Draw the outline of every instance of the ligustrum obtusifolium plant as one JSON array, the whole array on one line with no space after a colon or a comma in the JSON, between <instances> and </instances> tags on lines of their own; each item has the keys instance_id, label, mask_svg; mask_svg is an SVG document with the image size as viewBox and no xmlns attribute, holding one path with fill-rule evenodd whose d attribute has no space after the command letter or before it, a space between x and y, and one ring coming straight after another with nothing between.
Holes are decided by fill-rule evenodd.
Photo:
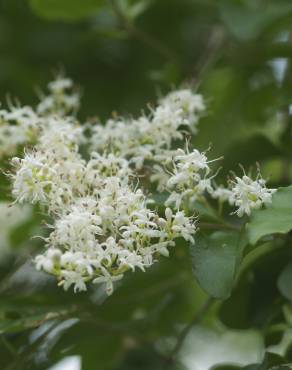
<instances>
[{"instance_id":1,"label":"ligustrum obtusifolium plant","mask_svg":"<svg viewBox=\"0 0 292 370\"><path fill-rule=\"evenodd\" d=\"M81 98L69 78L59 77L48 85L49 95L43 96L36 108L11 106L9 111L0 110L2 146L1 155L12 155L20 145L27 145L23 157L15 157L11 160L15 170L10 173L14 202L38 204L51 220L47 227L52 232L44 239L45 251L34 258L35 267L55 276L59 284L66 290L72 287L77 292L86 290L89 283L102 284L108 296L113 293L115 282L121 280L126 272L139 269L144 271L175 248L178 240L183 238L190 246L194 274L201 285L210 295L221 298L229 295L245 246L270 233L289 231L291 224L281 223L282 230L270 229L269 222L273 224L273 195L277 190L268 188L258 169L255 177L248 176L241 168L242 177L232 174L225 185L216 186L217 168L212 169L221 159L208 159L212 151L201 152L192 146L193 136L198 135L200 118L206 111L206 105L203 97L187 88L172 91L152 105L139 118L115 116L103 124L79 124L76 117ZM222 216L223 202L230 208L228 220ZM278 191L274 197L279 202L289 189ZM200 223L201 216L208 214L214 223ZM205 228L211 228L216 231L207 237L201 231Z\"/></svg>"}]
</instances>

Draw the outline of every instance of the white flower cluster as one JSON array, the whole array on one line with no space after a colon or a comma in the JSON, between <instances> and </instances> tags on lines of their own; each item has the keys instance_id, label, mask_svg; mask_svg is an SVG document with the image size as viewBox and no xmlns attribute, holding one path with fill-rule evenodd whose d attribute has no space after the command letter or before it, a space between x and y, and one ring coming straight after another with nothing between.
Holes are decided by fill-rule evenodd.
<instances>
[{"instance_id":1,"label":"white flower cluster","mask_svg":"<svg viewBox=\"0 0 292 370\"><path fill-rule=\"evenodd\" d=\"M29 144L34 144L36 141L42 126L47 124L47 116L52 115L62 115L71 114L79 109L80 97L78 93L73 92L73 82L69 79L59 77L48 85L50 93L48 96L42 95L42 99L35 110L28 106L23 106L10 104L9 110L4 109L0 110L0 157L15 155L19 147Z\"/></svg>"},{"instance_id":2,"label":"white flower cluster","mask_svg":"<svg viewBox=\"0 0 292 370\"><path fill-rule=\"evenodd\" d=\"M65 116L69 114L74 114L78 111L80 104L80 95L78 91L74 91L74 87L73 83L71 79L60 76L53 81L48 84L49 95L46 95L42 93L40 95L41 100L37 107L36 111L40 115L53 115L57 114L60 116Z\"/></svg>"},{"instance_id":3,"label":"white flower cluster","mask_svg":"<svg viewBox=\"0 0 292 370\"><path fill-rule=\"evenodd\" d=\"M0 158L6 156L12 155L16 153L19 146L29 142L33 142L35 140L38 128L40 123L38 115L33 111L33 109L27 106L21 107L11 105L10 110L0 110Z\"/></svg>"},{"instance_id":4,"label":"white flower cluster","mask_svg":"<svg viewBox=\"0 0 292 370\"><path fill-rule=\"evenodd\" d=\"M97 125L92 128L91 144L92 150L99 151L110 150L117 155L130 160L130 163L134 165L136 169L141 169L146 160L158 161L160 164L171 160L171 144L176 140L182 140L184 136L183 128L188 129L193 132L197 132L197 125L200 114L206 109L201 95L192 93L188 88L182 90L174 91L161 100L156 108L151 108L148 116L144 115L137 119L125 119L121 117L107 121L105 125Z\"/></svg>"},{"instance_id":5,"label":"white flower cluster","mask_svg":"<svg viewBox=\"0 0 292 370\"><path fill-rule=\"evenodd\" d=\"M35 144L32 150L27 150L22 158L14 157L13 194L17 202L38 203L51 217L50 234L46 239L47 252L35 258L36 267L56 276L62 286L66 289L73 285L75 291L87 290L87 282L102 283L108 295L113 292L114 282L122 279L126 271L139 269L143 271L154 263L160 255L168 256L170 247L175 245L175 240L180 237L193 244L196 230L196 219L190 214L195 202L208 195L236 206L238 216L249 214L252 209L270 202L274 190L266 188L264 180L259 177L254 181L245 175L241 179L236 176L230 189L213 186L210 164L205 152L179 148L186 140L186 134L197 133L198 120L205 108L202 96L185 89L172 92L159 101L158 107L150 108L150 113L137 119L118 118L107 121L105 125L91 127L91 135L88 139L88 125L80 126L73 116L79 104L79 95L71 92L72 82L68 79L59 79L49 84L50 95L44 98L35 111L27 107L6 112L0 111L0 118L8 128L10 120L29 132L32 128ZM147 191L149 185L157 191L165 191L169 193L163 213L159 214L147 205L152 201L138 185L140 179ZM87 160L80 155L80 144L86 144L89 149ZM17 144L30 141L20 135Z\"/></svg>"},{"instance_id":6,"label":"white flower cluster","mask_svg":"<svg viewBox=\"0 0 292 370\"><path fill-rule=\"evenodd\" d=\"M64 203L69 204L79 192L82 184L84 174L83 161L78 153L78 143L82 142L83 138L83 133L81 127L75 123L65 120L50 117L46 119L46 124L42 126L38 143L33 151L25 153L24 158L13 158L12 162L17 169L16 173L14 177L12 193L19 203L27 202L34 203L39 202L41 205L48 206L51 213L56 212L63 207Z\"/></svg>"},{"instance_id":7,"label":"white flower cluster","mask_svg":"<svg viewBox=\"0 0 292 370\"><path fill-rule=\"evenodd\" d=\"M174 172L168 180L165 187L172 192L166 202L167 206L173 204L178 210L184 202L185 205L195 201L207 191L208 193L212 193L213 189L211 183L211 177L208 176L210 172L209 163L205 154L206 153L201 153L195 149L190 153L187 148L186 152L181 149L179 149L173 159L174 167Z\"/></svg>"},{"instance_id":8,"label":"white flower cluster","mask_svg":"<svg viewBox=\"0 0 292 370\"><path fill-rule=\"evenodd\" d=\"M159 182L158 190L166 190L171 193L165 203L166 206L172 206L177 209L188 209L195 201L200 200L208 194L215 199L217 199L221 202L227 201L229 205L237 207L236 213L240 218L245 214L250 215L252 209L258 209L272 201L272 195L276 190L267 188L265 180L258 174L256 181L245 175L241 178L235 176L233 181L230 182L230 188L225 188L221 186L217 187L212 184L212 180L216 175L210 175L211 170L209 164L214 161L207 161L206 153L202 153L195 149L190 153L187 147L186 150L178 149L173 156L171 175L159 168L156 174L152 175L152 179Z\"/></svg>"},{"instance_id":9,"label":"white flower cluster","mask_svg":"<svg viewBox=\"0 0 292 370\"><path fill-rule=\"evenodd\" d=\"M265 205L272 203L272 196L276 189L268 189L266 186L266 182L259 174L255 180L244 174L242 178L235 176L234 178L230 183L230 188L225 188L221 186L216 189L212 194L213 197L218 199L222 202L228 201L230 205L237 207L237 209L235 212L240 218L245 214L250 216L252 209L258 209Z\"/></svg>"},{"instance_id":10,"label":"white flower cluster","mask_svg":"<svg viewBox=\"0 0 292 370\"><path fill-rule=\"evenodd\" d=\"M239 217L241 217L245 214L250 215L252 209L259 209L264 203L264 205L268 204L272 202L272 195L277 189L268 189L266 186L266 182L264 179L260 178L253 180L245 174L242 178L235 177L231 191L232 191L232 196L230 200L238 208L236 212Z\"/></svg>"},{"instance_id":11,"label":"white flower cluster","mask_svg":"<svg viewBox=\"0 0 292 370\"><path fill-rule=\"evenodd\" d=\"M87 290L86 282L103 283L108 294L112 294L114 282L121 279L126 271L138 269L143 271L154 263L159 255L168 256L168 247L175 246L175 239L181 237L190 242L194 242L194 235L196 231L196 223L194 217L189 217L182 211L173 212L170 208L166 208L164 217L148 208L148 200L141 189L137 187L131 163L125 156L118 156L117 153L92 152L88 161L82 158L79 152L79 145L85 140L81 127L71 118L49 115L42 126L38 140L33 150L25 153L24 158L14 158L15 173L13 175L13 194L18 202L39 203L52 217L51 233L46 239L47 249L45 253L36 257L36 267L56 276L65 290L74 285L74 291ZM181 112L181 120L185 119Z\"/></svg>"}]
</instances>

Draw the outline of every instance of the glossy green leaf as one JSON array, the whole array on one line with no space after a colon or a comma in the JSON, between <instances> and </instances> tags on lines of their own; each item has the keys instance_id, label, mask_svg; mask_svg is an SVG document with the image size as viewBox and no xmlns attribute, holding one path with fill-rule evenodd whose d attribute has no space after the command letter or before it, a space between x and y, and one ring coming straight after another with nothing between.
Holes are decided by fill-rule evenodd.
<instances>
[{"instance_id":1,"label":"glossy green leaf","mask_svg":"<svg viewBox=\"0 0 292 370\"><path fill-rule=\"evenodd\" d=\"M289 364L286 363L285 358L278 354L270 352L267 351L264 358L262 363L249 365L243 368L245 370L288 370L291 368Z\"/></svg>"},{"instance_id":2,"label":"glossy green leaf","mask_svg":"<svg viewBox=\"0 0 292 370\"><path fill-rule=\"evenodd\" d=\"M151 4L152 0L115 0L120 9L127 18L132 20L141 15Z\"/></svg>"},{"instance_id":3,"label":"glossy green leaf","mask_svg":"<svg viewBox=\"0 0 292 370\"><path fill-rule=\"evenodd\" d=\"M291 285L292 279L292 262L290 262L283 270L280 275L278 279L278 287L283 296L291 301L292 301L292 283Z\"/></svg>"},{"instance_id":4,"label":"glossy green leaf","mask_svg":"<svg viewBox=\"0 0 292 370\"><path fill-rule=\"evenodd\" d=\"M254 2L253 6L244 5L234 2L226 2L222 1L219 6L221 15L223 20L230 31L236 38L243 40L249 40L257 37L268 27L288 14L292 12L292 4L289 2L280 2L268 4L258 5L259 3Z\"/></svg>"},{"instance_id":5,"label":"glossy green leaf","mask_svg":"<svg viewBox=\"0 0 292 370\"><path fill-rule=\"evenodd\" d=\"M233 287L242 253L243 245L240 241L240 235L236 232L216 232L209 236L201 236L196 238L196 243L191 249L192 262L193 272L196 278L203 289L213 297L222 299L226 299L230 294Z\"/></svg>"},{"instance_id":6,"label":"glossy green leaf","mask_svg":"<svg viewBox=\"0 0 292 370\"><path fill-rule=\"evenodd\" d=\"M247 226L247 231L249 240L251 244L256 244L260 238L271 234L276 233L284 234L288 232L292 229L292 186L284 188L279 188L273 197L272 204L265 209L261 209L253 212L249 223Z\"/></svg>"},{"instance_id":7,"label":"glossy green leaf","mask_svg":"<svg viewBox=\"0 0 292 370\"><path fill-rule=\"evenodd\" d=\"M230 365L220 365L218 366L214 366L210 369L213 370L238 370L242 368L240 366Z\"/></svg>"},{"instance_id":8,"label":"glossy green leaf","mask_svg":"<svg viewBox=\"0 0 292 370\"><path fill-rule=\"evenodd\" d=\"M30 0L30 5L34 12L38 15L45 18L52 20L71 21L78 21L93 15L104 5L105 1L103 0Z\"/></svg>"},{"instance_id":9,"label":"glossy green leaf","mask_svg":"<svg viewBox=\"0 0 292 370\"><path fill-rule=\"evenodd\" d=\"M51 353L52 358L62 358L62 352L65 351L69 355L78 355L82 356L82 364L84 369L89 370L96 370L96 364L98 364L98 369L103 370L113 369L118 362L123 353L123 350L121 340L121 334L119 331L111 330L111 327L108 328L100 327L96 324L92 323L86 323L80 322L66 330L59 339Z\"/></svg>"},{"instance_id":10,"label":"glossy green leaf","mask_svg":"<svg viewBox=\"0 0 292 370\"><path fill-rule=\"evenodd\" d=\"M54 312L48 313L50 312L43 314L37 314L17 319L0 319L0 334L5 333L12 333L24 331L24 330L33 328L37 327L46 321L60 317L59 316L59 314Z\"/></svg>"},{"instance_id":11,"label":"glossy green leaf","mask_svg":"<svg viewBox=\"0 0 292 370\"><path fill-rule=\"evenodd\" d=\"M277 279L290 252L285 248L280 248L270 249L268 244L266 244L267 253L251 262L247 270L239 278L230 298L221 304L219 311L219 316L221 321L226 326L233 329L263 328L271 323L271 318L280 313L281 309L279 306L279 291L277 287Z\"/></svg>"}]
</instances>

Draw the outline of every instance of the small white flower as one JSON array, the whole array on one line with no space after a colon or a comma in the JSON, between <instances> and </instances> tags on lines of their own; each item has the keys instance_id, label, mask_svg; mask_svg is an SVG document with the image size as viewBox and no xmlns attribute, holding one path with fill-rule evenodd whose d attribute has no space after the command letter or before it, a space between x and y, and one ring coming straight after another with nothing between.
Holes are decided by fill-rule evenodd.
<instances>
[{"instance_id":1,"label":"small white flower","mask_svg":"<svg viewBox=\"0 0 292 370\"><path fill-rule=\"evenodd\" d=\"M205 153L202 153L195 149L191 152L186 151L186 153L181 149L180 149L174 160L177 162L177 166L181 171L185 171L187 170L193 173L195 173L201 170L203 170L208 174L210 170L208 164L209 163Z\"/></svg>"},{"instance_id":2,"label":"small white flower","mask_svg":"<svg viewBox=\"0 0 292 370\"><path fill-rule=\"evenodd\" d=\"M236 213L240 218L245 214L250 215L252 209L259 209L262 205L272 203L272 195L277 189L268 189L266 186L266 182L264 179L260 178L253 180L245 174L242 178L236 177L232 183L233 185L231 190L233 195L231 199L238 208Z\"/></svg>"},{"instance_id":3,"label":"small white flower","mask_svg":"<svg viewBox=\"0 0 292 370\"><path fill-rule=\"evenodd\" d=\"M71 80L72 79L59 77L55 80L49 83L48 85L48 89L53 93L58 93L62 92L67 89L69 89L73 87L73 81Z\"/></svg>"},{"instance_id":4,"label":"small white flower","mask_svg":"<svg viewBox=\"0 0 292 370\"><path fill-rule=\"evenodd\" d=\"M33 109L27 106L21 107L15 106L11 106L9 110L0 110L0 157L15 154L18 148L26 144L35 140L37 136L38 131L41 124L41 120L38 116L33 110Z\"/></svg>"},{"instance_id":5,"label":"small white flower","mask_svg":"<svg viewBox=\"0 0 292 370\"><path fill-rule=\"evenodd\" d=\"M35 265L37 270L44 270L45 272L52 273L54 268L54 265L51 259L44 255L38 255L35 259Z\"/></svg>"},{"instance_id":6,"label":"small white flower","mask_svg":"<svg viewBox=\"0 0 292 370\"><path fill-rule=\"evenodd\" d=\"M64 288L64 290L68 290L72 284L73 286L74 284L74 292L86 291L87 289L86 284L84 280L84 278L80 272L74 271L62 270L60 277L62 278L61 283L61 284Z\"/></svg>"},{"instance_id":7,"label":"small white flower","mask_svg":"<svg viewBox=\"0 0 292 370\"><path fill-rule=\"evenodd\" d=\"M48 89L50 94L46 96L41 96L41 100L37 107L36 111L40 115L45 116L56 115L63 116L73 114L78 110L80 103L80 96L78 92L73 92L73 82L70 78L57 77L56 79L48 84Z\"/></svg>"},{"instance_id":8,"label":"small white flower","mask_svg":"<svg viewBox=\"0 0 292 370\"><path fill-rule=\"evenodd\" d=\"M180 211L175 214L173 219L172 230L175 234L175 236L180 236L180 235L187 241L191 241L189 242L194 243L194 239L193 236L196 230L195 225L191 220L189 217L186 217L183 211Z\"/></svg>"},{"instance_id":9,"label":"small white flower","mask_svg":"<svg viewBox=\"0 0 292 370\"><path fill-rule=\"evenodd\" d=\"M92 135L90 141L92 150L105 151L109 148L120 156L129 159L136 169L141 170L146 161L163 162L168 162L171 157L170 151L172 143L176 140L183 140L185 136L184 129L188 129L194 132L197 130L197 124L200 114L205 108L201 95L194 94L187 88L182 90L174 91L161 100L156 108L152 108L148 116L144 115L137 119L124 119L120 117L114 119L108 120L104 126L98 125L92 127ZM156 181L154 176L153 180Z\"/></svg>"},{"instance_id":10,"label":"small white flower","mask_svg":"<svg viewBox=\"0 0 292 370\"><path fill-rule=\"evenodd\" d=\"M52 179L54 174L54 170L48 166L43 155L37 152L25 155L24 159L13 158L13 162L17 168L16 174L12 176L14 181L12 193L19 203L28 202L34 203L38 202L45 203L47 199L50 188L52 184Z\"/></svg>"},{"instance_id":11,"label":"small white flower","mask_svg":"<svg viewBox=\"0 0 292 370\"><path fill-rule=\"evenodd\" d=\"M220 186L216 188L215 189L211 194L214 199L218 199L220 202L224 202L226 201L231 205L235 204L234 203L234 196L232 190L222 187L224 186Z\"/></svg>"},{"instance_id":12,"label":"small white flower","mask_svg":"<svg viewBox=\"0 0 292 370\"><path fill-rule=\"evenodd\" d=\"M170 107L173 112L177 112L180 116L183 123L190 126L193 133L197 133L197 125L198 119L201 113L206 109L204 101L202 95L197 94L193 94L190 89L182 89L169 93L166 97L161 100L161 105Z\"/></svg>"},{"instance_id":13,"label":"small white flower","mask_svg":"<svg viewBox=\"0 0 292 370\"><path fill-rule=\"evenodd\" d=\"M171 233L172 237L173 238L182 237L187 241L191 241L189 242L194 243L194 237L193 237L196 231L196 225L193 218L191 217L187 217L183 211L178 211L174 214L170 208L166 208L165 213L167 223L166 226L166 230Z\"/></svg>"},{"instance_id":14,"label":"small white flower","mask_svg":"<svg viewBox=\"0 0 292 370\"><path fill-rule=\"evenodd\" d=\"M115 276L110 275L107 271L108 270L103 269L102 271L103 275L98 277L93 280L93 283L101 283L105 284L105 290L107 294L107 295L111 295L113 292L113 283L122 279L124 275L120 274Z\"/></svg>"},{"instance_id":15,"label":"small white flower","mask_svg":"<svg viewBox=\"0 0 292 370\"><path fill-rule=\"evenodd\" d=\"M168 180L166 186L172 192L164 205L168 206L174 204L177 210L179 209L182 203L192 203L204 195L205 191L212 195L213 189L211 183L211 177L206 177L210 174L209 162L204 152L202 153L195 149L190 153L187 147L186 151L179 149L174 157L173 162L174 166L173 175Z\"/></svg>"}]
</instances>

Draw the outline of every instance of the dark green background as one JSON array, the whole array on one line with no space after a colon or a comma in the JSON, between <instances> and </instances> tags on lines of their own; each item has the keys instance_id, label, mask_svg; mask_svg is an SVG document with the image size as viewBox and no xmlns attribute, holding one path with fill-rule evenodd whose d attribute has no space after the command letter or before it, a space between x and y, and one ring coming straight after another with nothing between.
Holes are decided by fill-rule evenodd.
<instances>
[{"instance_id":1,"label":"dark green background","mask_svg":"<svg viewBox=\"0 0 292 370\"><path fill-rule=\"evenodd\" d=\"M215 158L224 155L223 168L219 175L219 183L230 169L240 172L238 162L247 168L259 160L264 176L271 175L271 186L284 186L291 183L292 168L291 121L288 110L292 100L292 73L290 65L292 54L292 2L287 0L268 1L252 0L239 1L233 0L152 0L136 18L130 12L139 1L118 2L127 23L121 22L108 2L95 0L80 1L52 0L2 0L0 4L0 100L5 104L7 95L18 97L22 104L33 104L36 100L34 89L45 86L55 71L64 70L82 89L83 94L80 120L98 115L103 121L114 112L137 115L162 92L166 92L174 86L191 85L205 96L209 113L201 120L199 136L194 138L194 145L203 151L212 143L209 158ZM112 297L101 304L93 286L89 292L76 295L58 290L53 279L39 284L39 275L34 274L30 281L16 282L12 278L25 259L29 259L42 246L40 241L29 241L43 217L37 210L34 219L12 234L11 238L15 251L7 263L1 266L0 297L0 325L2 341L0 347L0 369L38 370L47 368L66 355L81 354L83 370L149 370L162 369L164 347L157 346L167 337L176 333L180 324L187 323L206 295L192 277L190 256L187 246L181 243L168 259L163 258L147 273L128 274L123 284ZM285 241L276 248L267 249L259 263L257 255L253 256L249 273L242 275L231 297L224 303L219 302L203 322L212 327L216 318L229 327L237 329L257 328L264 335L266 344L279 342L281 332L268 331L270 325L285 322L282 309L292 296L288 272L284 277L285 293L282 297L275 282L292 255L290 242ZM46 328L50 311L58 314L57 323L64 321L64 317L77 317L81 322L55 335L55 341L44 336L31 341L31 334L36 327ZM282 81L278 81L271 62L281 58L287 65ZM2 177L1 198L8 198L7 180ZM283 360L267 357L265 369ZM290 353L284 362L291 361ZM8 167L6 158L2 167Z\"/></svg>"}]
</instances>

